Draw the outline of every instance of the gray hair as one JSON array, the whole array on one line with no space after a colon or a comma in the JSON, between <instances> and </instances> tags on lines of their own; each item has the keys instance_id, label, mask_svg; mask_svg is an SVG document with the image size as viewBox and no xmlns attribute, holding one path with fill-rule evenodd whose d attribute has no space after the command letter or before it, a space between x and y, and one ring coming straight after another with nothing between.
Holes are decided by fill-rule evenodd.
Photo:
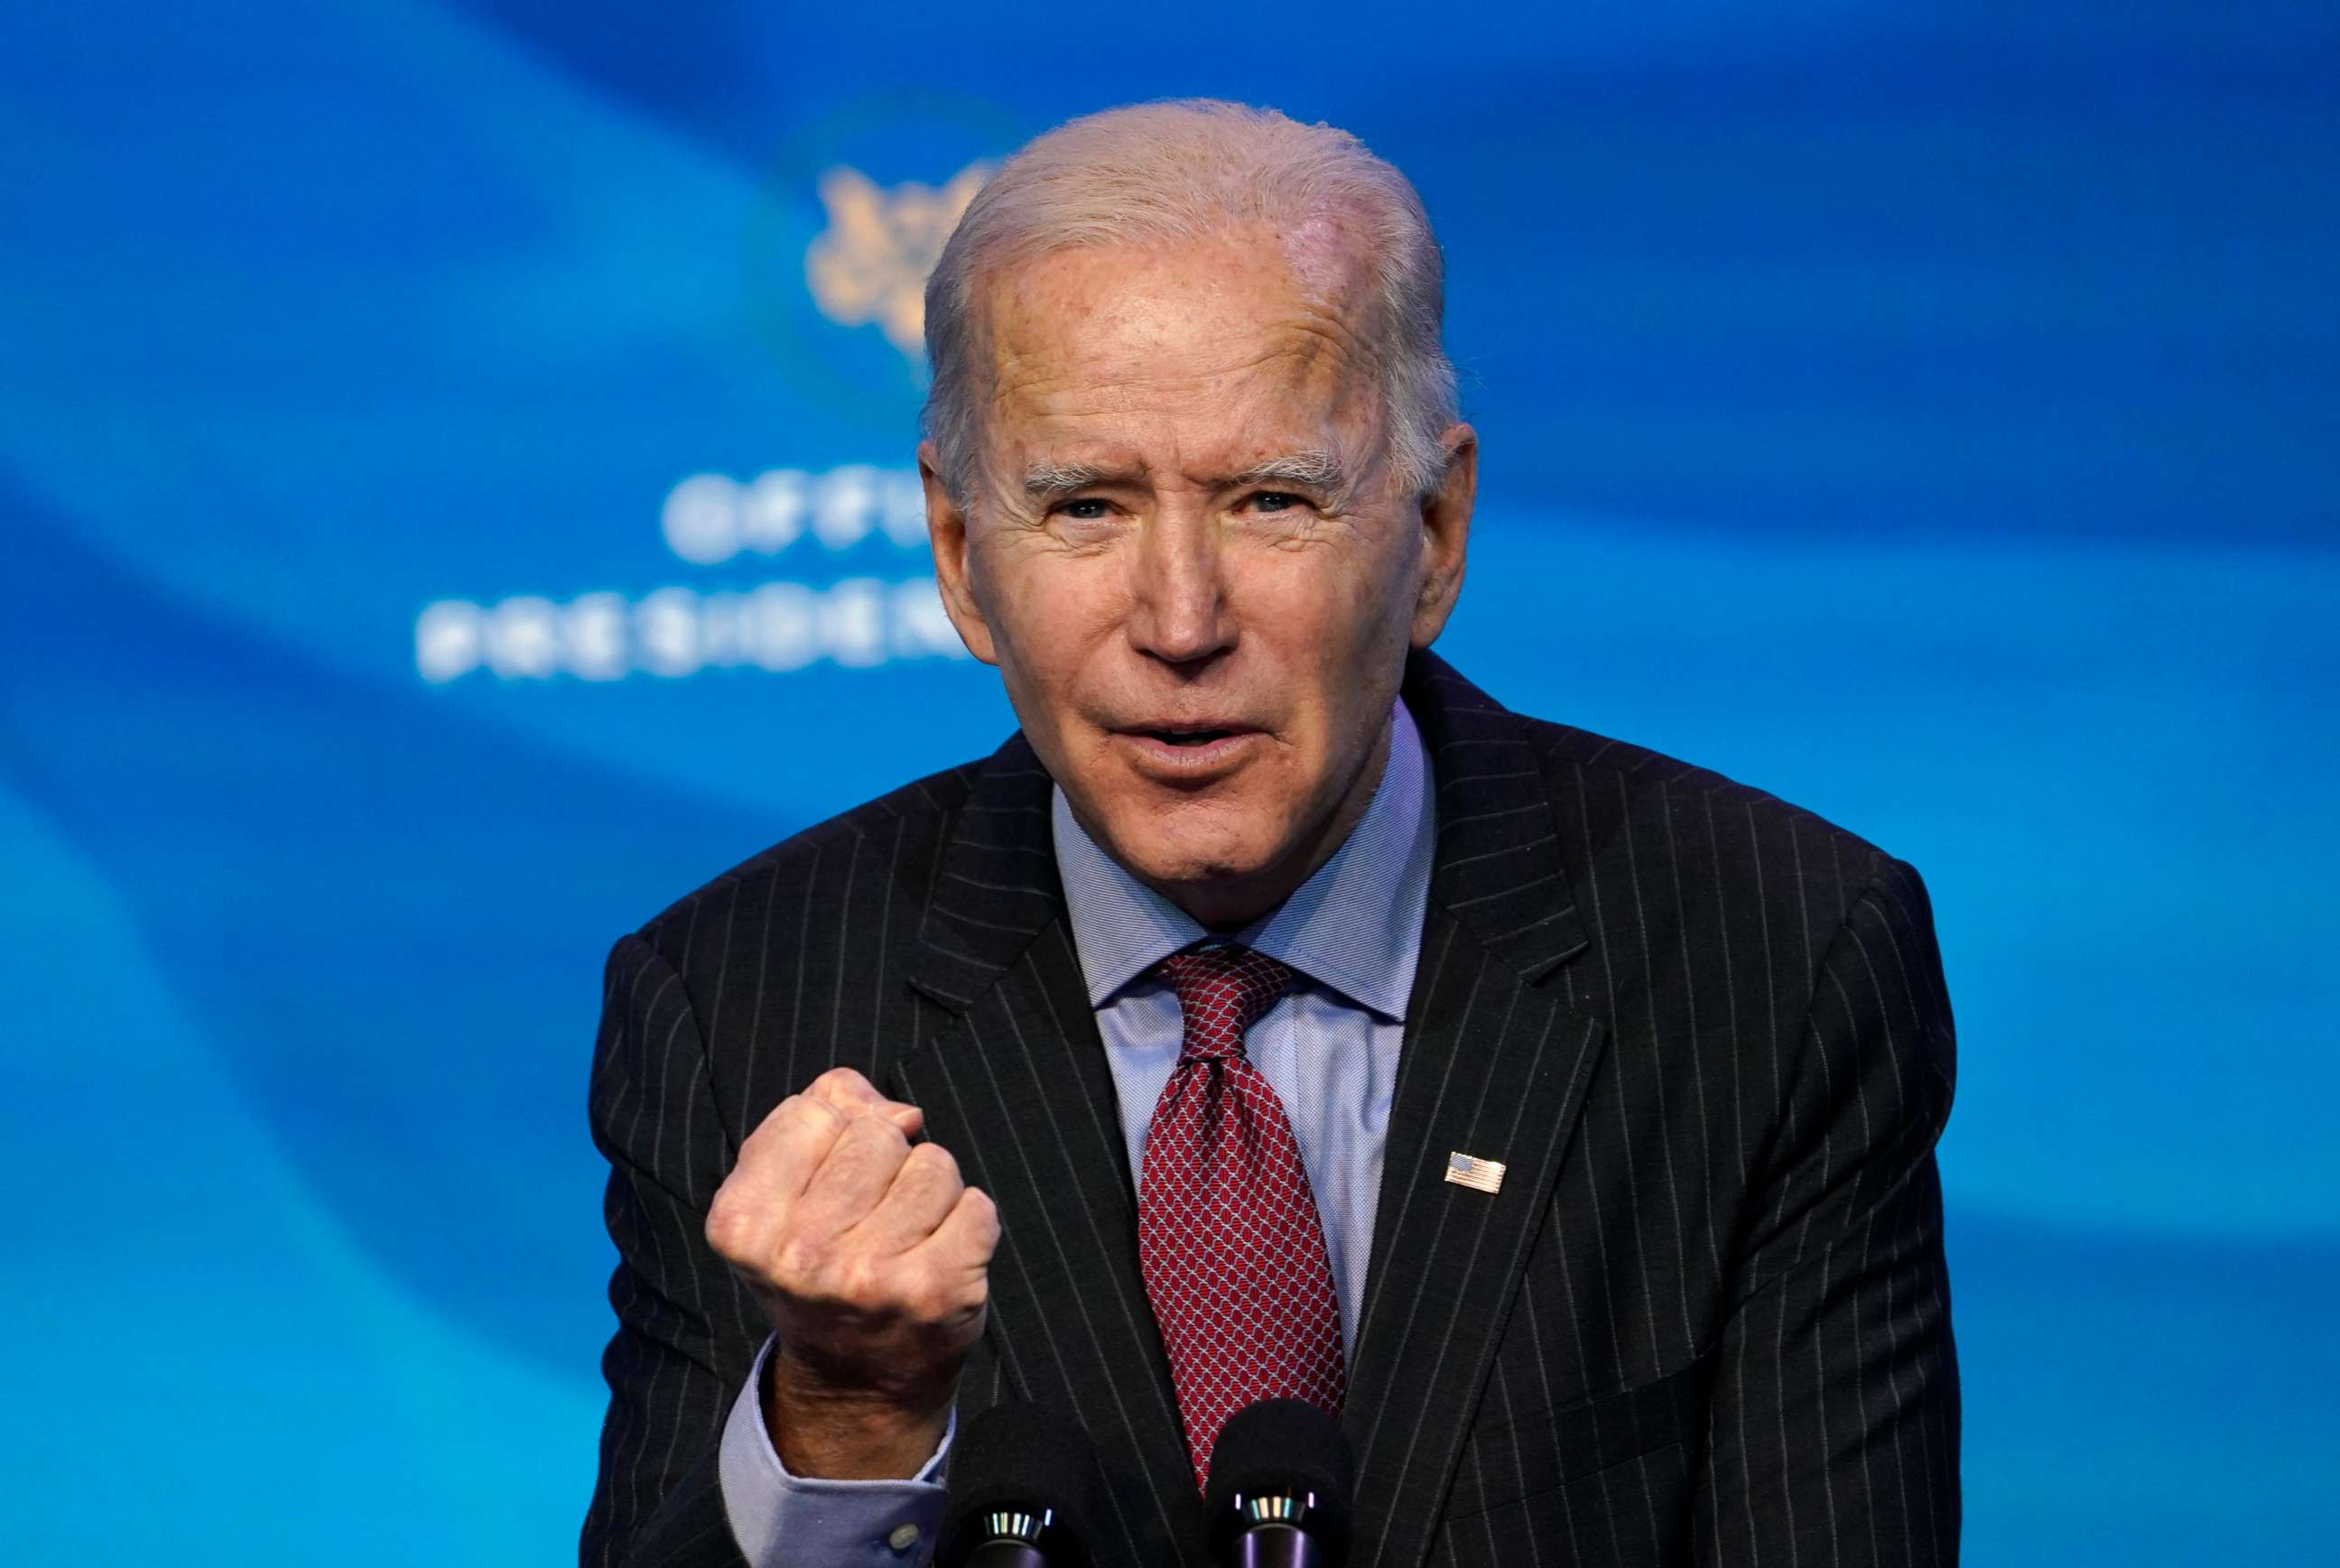
<instances>
[{"instance_id":1,"label":"gray hair","mask_svg":"<svg viewBox=\"0 0 2340 1568\"><path fill-rule=\"evenodd\" d=\"M1323 219L1359 236L1375 288L1389 459L1404 493L1418 499L1437 486L1444 471L1440 437L1457 417L1455 374L1442 347L1443 260L1418 194L1405 176L1348 133L1324 124L1303 125L1273 110L1217 100L1191 98L1114 108L1070 121L1028 143L974 196L926 283L925 332L933 378L922 421L949 493L967 505L981 434L982 326L972 305L982 283L997 273L1055 252L1090 245L1160 243L1199 238L1239 223L1264 222L1286 230Z\"/></svg>"}]
</instances>

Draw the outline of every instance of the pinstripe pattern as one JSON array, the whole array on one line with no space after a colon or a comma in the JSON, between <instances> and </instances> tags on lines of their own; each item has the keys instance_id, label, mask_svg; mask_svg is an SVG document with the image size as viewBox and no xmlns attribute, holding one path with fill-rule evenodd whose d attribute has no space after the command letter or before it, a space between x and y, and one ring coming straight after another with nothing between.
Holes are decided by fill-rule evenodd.
<instances>
[{"instance_id":1,"label":"pinstripe pattern","mask_svg":"<svg viewBox=\"0 0 2340 1568\"><path fill-rule=\"evenodd\" d=\"M1405 686L1439 790L1439 846L1396 1092L1345 1423L1361 1453L1360 1565L1697 1563L1781 1568L1956 1561L1958 1404L1933 1146L1951 1103L1955 1047L1925 889L1911 868L1805 811L1652 751L1507 713L1432 656L1416 656ZM682 900L613 948L590 1097L593 1137L611 1164L605 1216L618 1250L601 1469L580 1547L585 1564L738 1566L713 1474L719 1425L765 1331L750 1300L706 1248L699 1226L745 1128L820 1069L845 1063L914 1099L1004 1216L991 1324L961 1385L962 1410L1018 1397L1076 1409L1103 1450L1112 1487L1105 1558L1142 1564L1202 1561L1200 1525L1163 1357L1136 1270L1133 1192L1112 1090L1048 849L1048 779L1018 738L988 760L924 779L774 848ZM1439 1179L1453 1150L1509 1165L1493 1196Z\"/></svg>"}]
</instances>

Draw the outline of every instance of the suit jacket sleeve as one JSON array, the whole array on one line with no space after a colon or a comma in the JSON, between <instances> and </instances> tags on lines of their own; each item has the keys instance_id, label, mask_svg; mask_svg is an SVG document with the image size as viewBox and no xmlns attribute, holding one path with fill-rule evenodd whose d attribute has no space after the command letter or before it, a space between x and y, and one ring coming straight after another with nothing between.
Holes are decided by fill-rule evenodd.
<instances>
[{"instance_id":1,"label":"suit jacket sleeve","mask_svg":"<svg viewBox=\"0 0 2340 1568\"><path fill-rule=\"evenodd\" d=\"M1955 1078L1954 1032L1925 889L1913 868L1890 859L1855 898L1819 959L1799 1047L1786 1058L1770 1149L1756 1167L1727 1318L1719 1343L1709 1434L1695 1507L1696 1561L1722 1564L1760 1561L1929 1564L1956 1563L1960 1517L1960 1409L1934 1147L1948 1113Z\"/></svg>"},{"instance_id":2,"label":"suit jacket sleeve","mask_svg":"<svg viewBox=\"0 0 2340 1568\"><path fill-rule=\"evenodd\" d=\"M726 1172L729 1147L712 1097L699 1031L679 973L640 937L628 935L610 953L588 1104L592 1139L610 1164L604 1218L620 1256L608 1290L619 1323L601 1360L610 1395L600 1438L599 1473L579 1545L582 1568L745 1568L724 1513L718 1468L721 1428L763 1333L753 1301L704 1240L704 1217Z\"/></svg>"}]
</instances>

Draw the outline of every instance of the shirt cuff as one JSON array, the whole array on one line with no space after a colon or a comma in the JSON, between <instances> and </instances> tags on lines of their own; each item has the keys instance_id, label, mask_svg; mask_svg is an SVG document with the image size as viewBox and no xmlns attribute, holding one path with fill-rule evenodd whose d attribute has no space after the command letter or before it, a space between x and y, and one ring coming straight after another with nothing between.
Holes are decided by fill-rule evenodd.
<instances>
[{"instance_id":1,"label":"shirt cuff","mask_svg":"<svg viewBox=\"0 0 2340 1568\"><path fill-rule=\"evenodd\" d=\"M954 1408L938 1446L916 1476L901 1480L844 1480L796 1477L786 1469L768 1437L759 1399L763 1368L776 1341L773 1335L761 1347L727 1420L719 1449L719 1475L726 1517L739 1548L752 1568L782 1568L782 1564L835 1564L838 1568L920 1568L931 1559L945 1505L942 1470L957 1428Z\"/></svg>"}]
</instances>

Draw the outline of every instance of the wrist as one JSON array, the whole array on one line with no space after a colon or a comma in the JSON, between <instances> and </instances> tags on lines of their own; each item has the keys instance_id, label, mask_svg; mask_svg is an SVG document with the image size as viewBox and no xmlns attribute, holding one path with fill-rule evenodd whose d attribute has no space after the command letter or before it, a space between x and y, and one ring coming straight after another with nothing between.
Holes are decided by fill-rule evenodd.
<instances>
[{"instance_id":1,"label":"wrist","mask_svg":"<svg viewBox=\"0 0 2340 1568\"><path fill-rule=\"evenodd\" d=\"M758 1396L768 1436L788 1474L803 1478L856 1480L906 1479L917 1475L939 1444L947 1425L955 1391L949 1384L926 1391L875 1388L825 1374L777 1345L766 1358Z\"/></svg>"}]
</instances>

